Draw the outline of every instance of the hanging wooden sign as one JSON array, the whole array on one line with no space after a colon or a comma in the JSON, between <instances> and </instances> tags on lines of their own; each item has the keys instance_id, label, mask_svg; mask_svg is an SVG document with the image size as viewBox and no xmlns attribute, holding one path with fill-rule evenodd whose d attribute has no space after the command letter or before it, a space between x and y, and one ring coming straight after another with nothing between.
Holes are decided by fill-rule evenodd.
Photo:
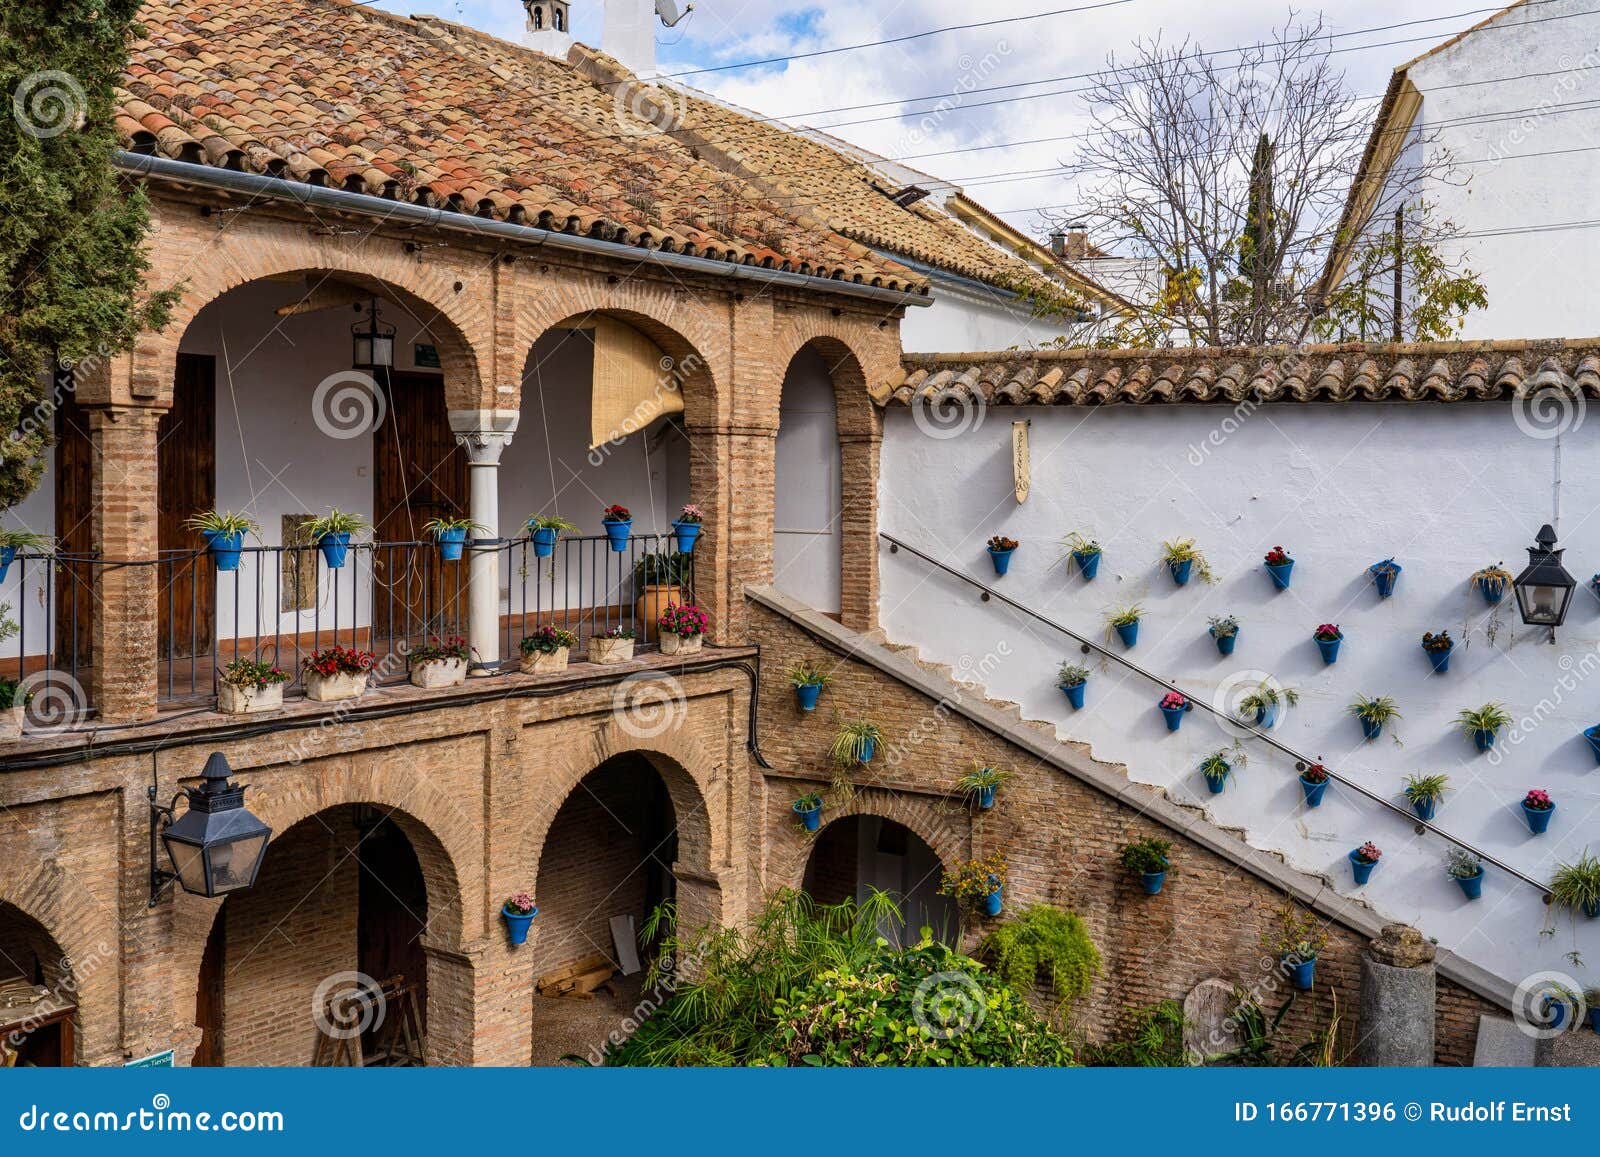
<instances>
[{"instance_id":1,"label":"hanging wooden sign","mask_svg":"<svg viewBox=\"0 0 1600 1157\"><path fill-rule=\"evenodd\" d=\"M1026 420L1012 422L1012 451L1015 499L1019 505L1027 500L1031 486L1031 470L1029 444L1029 428L1031 422Z\"/></svg>"}]
</instances>

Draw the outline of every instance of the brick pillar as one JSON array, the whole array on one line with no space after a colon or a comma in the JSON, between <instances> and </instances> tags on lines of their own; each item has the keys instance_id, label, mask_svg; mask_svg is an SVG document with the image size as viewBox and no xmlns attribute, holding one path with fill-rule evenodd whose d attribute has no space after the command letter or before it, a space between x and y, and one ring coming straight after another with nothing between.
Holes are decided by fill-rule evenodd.
<instances>
[{"instance_id":1,"label":"brick pillar","mask_svg":"<svg viewBox=\"0 0 1600 1157\"><path fill-rule=\"evenodd\" d=\"M877 417L866 432L841 433L841 622L845 627L867 632L877 627L879 595L879 559L877 533L877 510L880 454L882 439L881 417Z\"/></svg>"},{"instance_id":2,"label":"brick pillar","mask_svg":"<svg viewBox=\"0 0 1600 1157\"><path fill-rule=\"evenodd\" d=\"M742 640L734 599L730 595L728 564L730 544L733 540L731 488L728 484L731 441L725 428L690 424L686 428L690 443L690 500L703 507L704 515L702 530L694 550L695 602L710 615L709 639L715 643L727 643Z\"/></svg>"},{"instance_id":3,"label":"brick pillar","mask_svg":"<svg viewBox=\"0 0 1600 1157\"><path fill-rule=\"evenodd\" d=\"M91 544L103 562L95 570L90 676L94 702L104 723L123 723L152 718L156 711L159 589L157 501L158 497L157 432L161 411L147 407L111 405L88 410L91 446Z\"/></svg>"}]
</instances>

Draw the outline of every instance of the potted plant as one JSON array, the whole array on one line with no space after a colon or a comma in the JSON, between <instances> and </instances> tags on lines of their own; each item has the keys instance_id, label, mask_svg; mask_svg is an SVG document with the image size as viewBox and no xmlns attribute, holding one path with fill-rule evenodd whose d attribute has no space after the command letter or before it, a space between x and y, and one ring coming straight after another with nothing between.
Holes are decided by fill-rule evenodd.
<instances>
[{"instance_id":1,"label":"potted plant","mask_svg":"<svg viewBox=\"0 0 1600 1157\"><path fill-rule=\"evenodd\" d=\"M1343 637L1342 631L1338 625L1333 623L1325 623L1318 626L1313 633L1313 638L1317 645L1325 664L1332 664L1337 661Z\"/></svg>"},{"instance_id":2,"label":"potted plant","mask_svg":"<svg viewBox=\"0 0 1600 1157\"><path fill-rule=\"evenodd\" d=\"M1264 564L1276 589L1284 590L1289 589L1294 561L1287 551L1281 546L1274 546L1264 557Z\"/></svg>"},{"instance_id":3,"label":"potted plant","mask_svg":"<svg viewBox=\"0 0 1600 1157\"><path fill-rule=\"evenodd\" d=\"M880 726L871 721L859 720L842 722L829 748L829 754L834 764L840 767L851 767L870 763L882 738Z\"/></svg>"},{"instance_id":4,"label":"potted plant","mask_svg":"<svg viewBox=\"0 0 1600 1157\"><path fill-rule=\"evenodd\" d=\"M1418 773L1409 775L1404 780L1403 794L1410 804L1415 815L1423 821L1431 821L1447 789L1449 776L1443 773L1427 775Z\"/></svg>"},{"instance_id":5,"label":"potted plant","mask_svg":"<svg viewBox=\"0 0 1600 1157\"><path fill-rule=\"evenodd\" d=\"M792 809L800 818L806 832L816 832L820 826L820 816L823 804L823 797L815 791L807 791L800 794L792 805Z\"/></svg>"},{"instance_id":6,"label":"potted plant","mask_svg":"<svg viewBox=\"0 0 1600 1157\"><path fill-rule=\"evenodd\" d=\"M1003 888L1007 877L1006 857L1001 853L984 860L971 860L942 875L940 894L952 897L964 907L991 917L998 916L1002 913Z\"/></svg>"},{"instance_id":7,"label":"potted plant","mask_svg":"<svg viewBox=\"0 0 1600 1157\"><path fill-rule=\"evenodd\" d=\"M618 664L630 661L634 656L634 651L636 638L635 632L619 624L591 637L589 647L589 660L598 664Z\"/></svg>"},{"instance_id":8,"label":"potted plant","mask_svg":"<svg viewBox=\"0 0 1600 1157\"><path fill-rule=\"evenodd\" d=\"M1600 987L1592 987L1585 990L1583 994L1584 1001L1587 1012L1587 1020L1592 1032L1600 1035Z\"/></svg>"},{"instance_id":9,"label":"potted plant","mask_svg":"<svg viewBox=\"0 0 1600 1157\"><path fill-rule=\"evenodd\" d=\"M1386 723L1393 719L1402 717L1394 700L1387 696L1368 697L1360 695L1348 706L1347 711L1359 720L1366 740L1371 741L1379 737Z\"/></svg>"},{"instance_id":10,"label":"potted plant","mask_svg":"<svg viewBox=\"0 0 1600 1157\"><path fill-rule=\"evenodd\" d=\"M618 553L624 552L628 547L633 519L628 508L619 504L613 504L605 507L602 513L602 525L611 550Z\"/></svg>"},{"instance_id":11,"label":"potted plant","mask_svg":"<svg viewBox=\"0 0 1600 1157\"><path fill-rule=\"evenodd\" d=\"M1299 775L1299 781L1302 787L1304 801L1307 807L1315 808L1321 805L1330 777L1325 767L1319 763L1312 763Z\"/></svg>"},{"instance_id":12,"label":"potted plant","mask_svg":"<svg viewBox=\"0 0 1600 1157\"><path fill-rule=\"evenodd\" d=\"M1454 644L1447 630L1436 634L1425 632L1421 644L1435 672L1442 673L1448 671L1450 656Z\"/></svg>"},{"instance_id":13,"label":"potted plant","mask_svg":"<svg viewBox=\"0 0 1600 1157\"><path fill-rule=\"evenodd\" d=\"M9 568L18 553L31 550L47 552L52 548L52 539L48 536L25 530L15 529L11 530L0 530L0 581L4 581Z\"/></svg>"},{"instance_id":14,"label":"potted plant","mask_svg":"<svg viewBox=\"0 0 1600 1157\"><path fill-rule=\"evenodd\" d=\"M1560 863L1550 882L1551 903L1574 912L1581 911L1589 918L1600 916L1600 858L1590 854L1586 848L1577 861Z\"/></svg>"},{"instance_id":15,"label":"potted plant","mask_svg":"<svg viewBox=\"0 0 1600 1157\"><path fill-rule=\"evenodd\" d=\"M239 568L244 534L259 532L259 527L253 520L241 514L232 512L211 510L187 519L185 525L189 529L198 531L206 541L217 571L235 571ZM0 549L0 557L7 565L12 560ZM5 577L0 569L0 578ZM11 557L17 552L13 548Z\"/></svg>"},{"instance_id":16,"label":"potted plant","mask_svg":"<svg viewBox=\"0 0 1600 1157\"><path fill-rule=\"evenodd\" d=\"M510 943L516 946L525 943L532 922L538 913L538 909L531 894L525 891L521 891L506 899L503 905L501 914L507 926Z\"/></svg>"},{"instance_id":17,"label":"potted plant","mask_svg":"<svg viewBox=\"0 0 1600 1157\"><path fill-rule=\"evenodd\" d=\"M1567 986L1555 981L1547 981L1543 984L1539 1008L1539 1016L1542 1027L1553 1032L1561 1030L1566 1023L1569 1010L1576 1010L1582 1001L1579 993ZM1577 1028L1575 1023L1567 1028L1569 1030Z\"/></svg>"},{"instance_id":18,"label":"potted plant","mask_svg":"<svg viewBox=\"0 0 1600 1157\"><path fill-rule=\"evenodd\" d=\"M1142 608L1138 603L1115 608L1107 613L1106 620L1109 626L1119 637L1126 648L1131 649L1137 645L1140 619L1142 615Z\"/></svg>"},{"instance_id":19,"label":"potted plant","mask_svg":"<svg viewBox=\"0 0 1600 1157\"><path fill-rule=\"evenodd\" d=\"M665 608L672 604L684 605L690 556L678 553L660 552L646 552L634 564L635 613L637 621L644 625L645 642L655 641L656 624Z\"/></svg>"},{"instance_id":20,"label":"potted plant","mask_svg":"<svg viewBox=\"0 0 1600 1157\"><path fill-rule=\"evenodd\" d=\"M1304 991L1313 988L1315 976L1315 964L1328 939L1324 926L1313 913L1286 905L1275 914L1275 926L1262 934L1262 947L1276 956L1295 988Z\"/></svg>"},{"instance_id":21,"label":"potted plant","mask_svg":"<svg viewBox=\"0 0 1600 1157\"><path fill-rule=\"evenodd\" d=\"M461 559L468 534L488 534L487 528L469 518L436 517L424 524L422 531L435 537L442 561L457 561Z\"/></svg>"},{"instance_id":22,"label":"potted plant","mask_svg":"<svg viewBox=\"0 0 1600 1157\"><path fill-rule=\"evenodd\" d=\"M1193 572L1197 572L1205 583L1214 584L1218 581L1202 552L1197 549L1194 539L1179 539L1162 542L1162 556L1176 585L1182 586L1187 584Z\"/></svg>"},{"instance_id":23,"label":"potted plant","mask_svg":"<svg viewBox=\"0 0 1600 1157\"><path fill-rule=\"evenodd\" d=\"M1381 858L1382 852L1376 845L1369 841L1347 854L1352 867L1354 880L1357 886L1365 885L1369 880L1372 872Z\"/></svg>"},{"instance_id":24,"label":"potted plant","mask_svg":"<svg viewBox=\"0 0 1600 1157\"><path fill-rule=\"evenodd\" d=\"M1521 802L1522 809L1531 832L1536 835L1546 833L1556 806L1549 793L1541 789L1533 789L1528 791Z\"/></svg>"},{"instance_id":25,"label":"potted plant","mask_svg":"<svg viewBox=\"0 0 1600 1157\"><path fill-rule=\"evenodd\" d=\"M1225 789L1228 780L1237 767L1243 767L1246 761L1246 754L1241 750L1219 750L1207 756L1201 763L1199 768L1212 794L1221 794Z\"/></svg>"},{"instance_id":26,"label":"potted plant","mask_svg":"<svg viewBox=\"0 0 1600 1157\"><path fill-rule=\"evenodd\" d=\"M698 653L702 648L704 635L708 626L708 615L695 604L669 604L656 621L660 642L660 651L665 655Z\"/></svg>"},{"instance_id":27,"label":"potted plant","mask_svg":"<svg viewBox=\"0 0 1600 1157\"><path fill-rule=\"evenodd\" d=\"M1007 772L999 768L980 765L971 769L958 780L956 786L966 799L969 806L975 804L981 810L988 810L994 806L997 790L1010 777Z\"/></svg>"},{"instance_id":28,"label":"potted plant","mask_svg":"<svg viewBox=\"0 0 1600 1157\"><path fill-rule=\"evenodd\" d=\"M553 553L559 535L564 532L573 532L578 529L575 525L558 516L540 514L528 519L526 524L532 543L535 557L550 557Z\"/></svg>"},{"instance_id":29,"label":"potted plant","mask_svg":"<svg viewBox=\"0 0 1600 1157\"><path fill-rule=\"evenodd\" d=\"M520 672L524 674L539 674L560 672L566 670L569 662L571 648L577 643L577 636L572 632L546 624L520 640L519 648L521 653Z\"/></svg>"},{"instance_id":30,"label":"potted plant","mask_svg":"<svg viewBox=\"0 0 1600 1157\"><path fill-rule=\"evenodd\" d=\"M678 517L672 524L678 553L689 554L693 552L697 539L701 532L704 514L700 507L691 503L683 506Z\"/></svg>"},{"instance_id":31,"label":"potted plant","mask_svg":"<svg viewBox=\"0 0 1600 1157\"><path fill-rule=\"evenodd\" d=\"M1504 568L1503 563L1498 562L1494 565L1484 567L1472 574L1469 583L1474 584L1487 604L1498 604L1515 580L1512 574Z\"/></svg>"},{"instance_id":32,"label":"potted plant","mask_svg":"<svg viewBox=\"0 0 1600 1157\"><path fill-rule=\"evenodd\" d=\"M798 705L802 711L814 711L823 688L831 682L831 676L815 669L807 663L801 662L790 667L786 672L786 677L794 688Z\"/></svg>"},{"instance_id":33,"label":"potted plant","mask_svg":"<svg viewBox=\"0 0 1600 1157\"><path fill-rule=\"evenodd\" d=\"M409 680L415 687L432 689L460 685L465 681L471 651L465 639L459 636L442 637L430 635L427 641L412 648L409 653Z\"/></svg>"},{"instance_id":34,"label":"potted plant","mask_svg":"<svg viewBox=\"0 0 1600 1157\"><path fill-rule=\"evenodd\" d=\"M284 687L291 675L280 670L276 665L245 658L239 658L230 663L223 671L219 685L217 709L224 714L245 714L276 710L282 708Z\"/></svg>"},{"instance_id":35,"label":"potted plant","mask_svg":"<svg viewBox=\"0 0 1600 1157\"><path fill-rule=\"evenodd\" d=\"M1083 708L1087 680L1091 673L1089 667L1067 661L1060 665L1056 680L1057 685L1063 692L1074 709Z\"/></svg>"},{"instance_id":36,"label":"potted plant","mask_svg":"<svg viewBox=\"0 0 1600 1157\"><path fill-rule=\"evenodd\" d=\"M1462 709L1457 716L1458 726L1474 743L1479 752L1488 751L1493 747L1499 731L1511 723L1513 719L1501 703L1491 702L1474 709Z\"/></svg>"},{"instance_id":37,"label":"potted plant","mask_svg":"<svg viewBox=\"0 0 1600 1157\"><path fill-rule=\"evenodd\" d=\"M1122 847L1119 854L1122 865L1127 869L1141 876L1143 888L1147 894L1154 895L1160 892L1167 874L1171 867L1169 857L1172 841L1151 837L1129 843Z\"/></svg>"},{"instance_id":38,"label":"potted plant","mask_svg":"<svg viewBox=\"0 0 1600 1157\"><path fill-rule=\"evenodd\" d=\"M1263 729L1270 729L1277 723L1281 707L1298 705L1298 693L1296 689L1280 686L1266 678L1240 699L1238 710L1240 719Z\"/></svg>"},{"instance_id":39,"label":"potted plant","mask_svg":"<svg viewBox=\"0 0 1600 1157\"><path fill-rule=\"evenodd\" d=\"M1380 598L1387 598L1392 595L1396 581L1403 568L1391 557L1372 564L1368 569Z\"/></svg>"},{"instance_id":40,"label":"potted plant","mask_svg":"<svg viewBox=\"0 0 1600 1157\"><path fill-rule=\"evenodd\" d=\"M306 537L319 547L326 565L331 569L338 569L344 566L352 536L366 528L368 524L360 515L343 512L334 507L329 514L313 520L305 529Z\"/></svg>"},{"instance_id":41,"label":"potted plant","mask_svg":"<svg viewBox=\"0 0 1600 1157\"><path fill-rule=\"evenodd\" d=\"M1002 576L1007 573L1012 555L1019 545L1018 541L1004 536L997 535L990 538L987 543L987 548L996 575Z\"/></svg>"},{"instance_id":42,"label":"potted plant","mask_svg":"<svg viewBox=\"0 0 1600 1157\"><path fill-rule=\"evenodd\" d=\"M1481 897L1484 869L1480 858L1464 849L1453 847L1446 852L1445 867L1447 875L1456 882L1467 899L1474 900Z\"/></svg>"},{"instance_id":43,"label":"potted plant","mask_svg":"<svg viewBox=\"0 0 1600 1157\"><path fill-rule=\"evenodd\" d=\"M1180 728L1184 714L1192 709L1192 704L1186 696L1174 689L1164 695L1158 704L1165 721L1167 730L1176 732Z\"/></svg>"},{"instance_id":44,"label":"potted plant","mask_svg":"<svg viewBox=\"0 0 1600 1157\"><path fill-rule=\"evenodd\" d=\"M1085 581L1091 581L1096 577L1102 554L1102 548L1097 542L1077 532L1073 532L1067 536L1063 543L1070 552L1070 557Z\"/></svg>"},{"instance_id":45,"label":"potted plant","mask_svg":"<svg viewBox=\"0 0 1600 1157\"><path fill-rule=\"evenodd\" d=\"M1219 653L1223 655L1231 655L1235 649L1240 625L1236 617L1231 615L1213 617L1209 619L1208 632L1214 640Z\"/></svg>"},{"instance_id":46,"label":"potted plant","mask_svg":"<svg viewBox=\"0 0 1600 1157\"><path fill-rule=\"evenodd\" d=\"M1600 763L1600 723L1586 729L1581 733L1588 743L1597 763Z\"/></svg>"},{"instance_id":47,"label":"potted plant","mask_svg":"<svg viewBox=\"0 0 1600 1157\"><path fill-rule=\"evenodd\" d=\"M375 663L375 652L344 647L337 644L322 650L315 650L301 662L307 698L315 701L324 702L358 698L366 690L370 673Z\"/></svg>"}]
</instances>

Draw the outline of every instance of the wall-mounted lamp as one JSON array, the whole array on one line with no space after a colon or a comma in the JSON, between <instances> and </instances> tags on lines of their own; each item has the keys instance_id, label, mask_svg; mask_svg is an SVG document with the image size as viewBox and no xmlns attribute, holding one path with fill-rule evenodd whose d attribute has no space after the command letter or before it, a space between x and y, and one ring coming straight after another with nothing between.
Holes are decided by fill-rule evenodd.
<instances>
[{"instance_id":1,"label":"wall-mounted lamp","mask_svg":"<svg viewBox=\"0 0 1600 1157\"><path fill-rule=\"evenodd\" d=\"M167 882L175 880L188 893L216 898L254 885L272 829L242 805L246 786L230 782L231 768L221 752L214 752L205 763L200 787L183 788L167 806L157 803L157 786L149 787L151 874L150 907L156 906ZM158 836L174 869L170 872L159 867ZM178 816L175 809L180 798L187 799L188 809Z\"/></svg>"},{"instance_id":2,"label":"wall-mounted lamp","mask_svg":"<svg viewBox=\"0 0 1600 1157\"><path fill-rule=\"evenodd\" d=\"M1547 626L1551 643L1555 642L1555 629L1563 623L1577 582L1561 563L1563 551L1555 546L1557 540L1552 525L1544 524L1538 533L1535 546L1528 548L1529 564L1515 579L1513 585L1522 619L1525 624Z\"/></svg>"}]
</instances>

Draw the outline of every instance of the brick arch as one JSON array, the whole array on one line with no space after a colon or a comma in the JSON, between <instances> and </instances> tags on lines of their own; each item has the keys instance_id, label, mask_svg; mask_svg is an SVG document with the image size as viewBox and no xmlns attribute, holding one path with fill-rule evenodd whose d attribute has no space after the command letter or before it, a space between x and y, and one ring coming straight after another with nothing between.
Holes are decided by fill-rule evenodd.
<instances>
[{"instance_id":1,"label":"brick arch","mask_svg":"<svg viewBox=\"0 0 1600 1157\"><path fill-rule=\"evenodd\" d=\"M783 888L801 888L816 838L834 824L850 817L871 816L899 823L925 842L947 870L970 858L970 822L963 813L949 811L941 797L923 796L864 787L858 789L850 800L836 805L830 802L824 811L824 825L815 836L802 839L779 835L770 877L764 882L768 892ZM793 816L788 813L792 797L782 792L774 792L775 807L780 804L786 813L780 817L783 827L792 827Z\"/></svg>"},{"instance_id":2,"label":"brick arch","mask_svg":"<svg viewBox=\"0 0 1600 1157\"><path fill-rule=\"evenodd\" d=\"M881 431L881 415L866 390L870 381L890 380L900 372L900 349L897 323L880 327L875 319L856 319L810 309L779 311L774 334L774 364L786 369L801 350L809 346L817 350L829 367L834 382L838 406L841 436L878 436ZM776 423L777 398L771 399L772 417Z\"/></svg>"},{"instance_id":3,"label":"brick arch","mask_svg":"<svg viewBox=\"0 0 1600 1157\"><path fill-rule=\"evenodd\" d=\"M38 926L58 954L59 978L47 978L52 987L59 985L77 1005L77 1063L108 1062L119 1049L120 1018L119 1011L121 944L121 923L113 907L94 900L72 873L53 859L30 863L19 858L10 862L0 861L0 909L8 905Z\"/></svg>"}]
</instances>

